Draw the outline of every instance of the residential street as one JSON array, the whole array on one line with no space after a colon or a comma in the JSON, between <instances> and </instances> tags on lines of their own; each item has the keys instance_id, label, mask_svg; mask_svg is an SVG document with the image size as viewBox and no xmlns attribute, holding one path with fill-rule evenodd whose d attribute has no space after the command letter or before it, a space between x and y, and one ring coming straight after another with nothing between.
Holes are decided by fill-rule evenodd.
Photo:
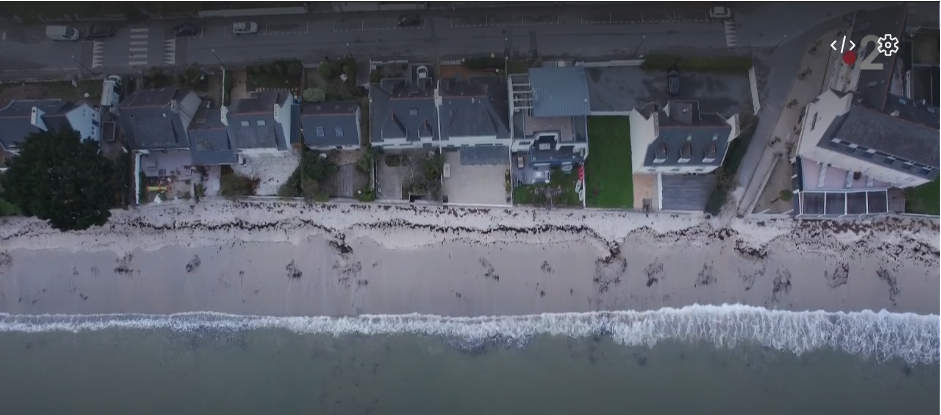
<instances>
[{"instance_id":1,"label":"residential street","mask_svg":"<svg viewBox=\"0 0 941 415\"><path fill-rule=\"evenodd\" d=\"M154 66L179 66L192 63L215 64L213 49L221 61L233 65L284 58L297 58L307 63L320 62L324 57L351 54L358 57L389 58L447 59L485 53L501 53L506 48L523 55L568 56L587 58L622 57L657 51L684 53L707 51L718 53L784 45L815 25L853 11L861 5L845 3L744 4L735 9L734 22L709 21L707 9L643 10L628 6L559 7L553 10L528 10L505 8L458 11L423 11L422 27L398 28L394 23L396 12L265 17L240 19L258 22L260 30L257 35L238 37L231 35L231 23L237 19L212 19L196 23L202 26L201 34L188 38L174 39L172 29L180 21L153 21L136 25L118 24L116 37L110 39L58 44L45 38L43 25L21 26L0 19L0 59L3 78L37 77L37 71L51 75L81 71L83 65L97 72L124 73ZM864 3L865 8L882 7L883 3ZM75 23L75 28L84 29L89 23ZM674 8L692 6L677 4Z\"/></svg>"}]
</instances>

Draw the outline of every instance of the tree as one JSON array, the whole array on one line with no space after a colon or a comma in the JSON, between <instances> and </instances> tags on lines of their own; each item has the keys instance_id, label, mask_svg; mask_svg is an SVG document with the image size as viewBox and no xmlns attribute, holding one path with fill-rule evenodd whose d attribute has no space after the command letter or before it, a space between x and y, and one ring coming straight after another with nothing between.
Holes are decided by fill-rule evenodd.
<instances>
[{"instance_id":1,"label":"tree","mask_svg":"<svg viewBox=\"0 0 941 415\"><path fill-rule=\"evenodd\" d=\"M112 183L114 164L100 153L98 143L90 140L82 141L78 132L70 129L29 134L18 155L9 162L9 168L3 177L4 195L24 213L48 221L53 228L61 230L81 230L105 224L110 216L109 206L114 199L114 190Z\"/></svg>"},{"instance_id":2,"label":"tree","mask_svg":"<svg viewBox=\"0 0 941 415\"><path fill-rule=\"evenodd\" d=\"M326 81L331 79L334 74L333 68L330 62L324 62L319 65L318 71L319 75Z\"/></svg>"},{"instance_id":3,"label":"tree","mask_svg":"<svg viewBox=\"0 0 941 415\"><path fill-rule=\"evenodd\" d=\"M308 88L303 91L302 96L303 100L306 102L316 103L325 101L326 96L324 90L320 88Z\"/></svg>"}]
</instances>

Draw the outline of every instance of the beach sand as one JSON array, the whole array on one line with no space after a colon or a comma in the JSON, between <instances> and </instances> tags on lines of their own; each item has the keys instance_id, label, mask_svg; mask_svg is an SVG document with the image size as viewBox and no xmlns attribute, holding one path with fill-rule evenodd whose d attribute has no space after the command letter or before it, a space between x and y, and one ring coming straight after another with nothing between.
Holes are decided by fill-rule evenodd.
<instances>
[{"instance_id":1,"label":"beach sand","mask_svg":"<svg viewBox=\"0 0 941 415\"><path fill-rule=\"evenodd\" d=\"M408 206L314 205L298 202L211 202L195 205L163 205L116 212L106 227L62 234L33 219L9 219L0 226L0 312L15 314L176 313L192 311L212 311L248 315L297 316L423 313L446 316L512 315L610 310L649 310L698 304L745 304L773 309L843 311L880 310L937 315L939 284L939 232L936 220L884 218L867 224L738 218L724 223L698 215L648 215L622 212L514 209L468 209Z\"/></svg>"}]
</instances>

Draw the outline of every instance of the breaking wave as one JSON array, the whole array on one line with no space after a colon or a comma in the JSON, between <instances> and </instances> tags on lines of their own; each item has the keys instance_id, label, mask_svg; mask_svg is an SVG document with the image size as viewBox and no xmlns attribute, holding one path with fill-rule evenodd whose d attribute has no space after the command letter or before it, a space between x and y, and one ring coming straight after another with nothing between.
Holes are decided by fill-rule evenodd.
<instances>
[{"instance_id":1,"label":"breaking wave","mask_svg":"<svg viewBox=\"0 0 941 415\"><path fill-rule=\"evenodd\" d=\"M764 346L797 354L828 348L879 361L901 359L910 364L934 364L939 362L939 316L866 311L845 313L816 311L794 312L739 305L694 305L677 309L669 308L652 311L623 311L494 317L446 317L414 314L404 315L366 315L355 317L277 317L233 315L209 312L199 312L164 315L126 314L91 315L13 315L0 313L0 332L95 331L109 329L167 329L176 331L247 330L278 328L306 334L353 335L379 335L412 334L458 339L468 345L496 342L523 344L535 335L548 335L578 337L608 336L620 344L634 346L653 346L662 340L707 341L719 347L733 347L739 342L756 342Z\"/></svg>"}]
</instances>

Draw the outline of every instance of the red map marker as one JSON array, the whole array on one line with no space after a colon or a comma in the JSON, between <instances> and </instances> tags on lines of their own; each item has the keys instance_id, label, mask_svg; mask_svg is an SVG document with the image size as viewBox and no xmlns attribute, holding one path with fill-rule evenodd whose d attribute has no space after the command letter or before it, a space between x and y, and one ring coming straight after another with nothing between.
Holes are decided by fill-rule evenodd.
<instances>
[{"instance_id":1,"label":"red map marker","mask_svg":"<svg viewBox=\"0 0 941 415\"><path fill-rule=\"evenodd\" d=\"M853 65L856 62L857 58L857 54L853 51L847 51L843 53L842 58L845 64L849 65Z\"/></svg>"}]
</instances>

